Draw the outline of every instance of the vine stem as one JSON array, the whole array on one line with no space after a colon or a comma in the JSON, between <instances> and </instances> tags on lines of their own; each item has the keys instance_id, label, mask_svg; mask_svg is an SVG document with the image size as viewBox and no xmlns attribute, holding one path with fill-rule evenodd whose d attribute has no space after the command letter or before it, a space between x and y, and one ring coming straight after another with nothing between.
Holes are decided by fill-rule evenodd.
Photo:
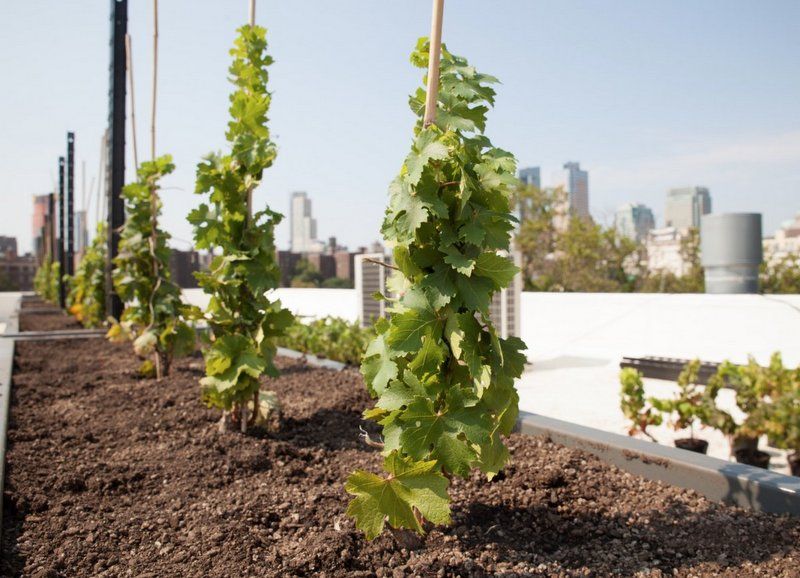
<instances>
[{"instance_id":1,"label":"vine stem","mask_svg":"<svg viewBox=\"0 0 800 578\"><path fill-rule=\"evenodd\" d=\"M363 260L368 262L382 266L386 268L398 271L401 271L401 269L397 267L387 263L383 261L376 260L371 258L366 258L366 256Z\"/></svg>"},{"instance_id":2,"label":"vine stem","mask_svg":"<svg viewBox=\"0 0 800 578\"><path fill-rule=\"evenodd\" d=\"M135 111L135 103L134 80L132 57L132 44L130 34L126 34L125 39L126 55L128 75L128 80L130 87L131 113L131 120L132 142L135 169L138 173L138 154Z\"/></svg>"},{"instance_id":3,"label":"vine stem","mask_svg":"<svg viewBox=\"0 0 800 578\"><path fill-rule=\"evenodd\" d=\"M442 26L444 6L444 0L433 0L433 8L431 26L431 32L429 42L429 59L427 81L427 89L425 110L423 126L426 127L435 122L438 97L439 76L441 49Z\"/></svg>"}]
</instances>

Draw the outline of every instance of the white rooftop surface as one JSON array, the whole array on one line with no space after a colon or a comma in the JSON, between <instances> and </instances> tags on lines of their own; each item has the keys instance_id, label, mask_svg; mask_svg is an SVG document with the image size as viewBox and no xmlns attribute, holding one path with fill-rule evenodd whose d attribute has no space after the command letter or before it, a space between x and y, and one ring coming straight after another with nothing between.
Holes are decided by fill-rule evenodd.
<instances>
[{"instance_id":1,"label":"white rooftop surface","mask_svg":"<svg viewBox=\"0 0 800 578\"><path fill-rule=\"evenodd\" d=\"M622 434L627 433L627 424L619 408L619 363L623 357L655 356L722 361L746 362L750 353L761 363L767 363L773 351L781 351L785 365L800 365L800 296L619 294L562 294L525 292L522 298L522 336L529 348L528 356L532 364L518 383L521 409L579 424ZM729 446L722 435L713 430L701 429L695 435L710 441L709 454L724 459L729 459ZM668 397L677 389L673 382L646 379L645 384L647 396ZM674 432L665 425L651 431L661 443L670 444L676 437L687 437L687 432ZM737 416L732 392L725 390L720 394L720 405ZM787 471L783 452L768 450L773 454L774 470Z\"/></svg>"},{"instance_id":2,"label":"white rooftop surface","mask_svg":"<svg viewBox=\"0 0 800 578\"><path fill-rule=\"evenodd\" d=\"M773 351L781 351L785 365L800 365L800 295L782 296L679 294L608 294L523 292L521 302L521 336L528 346L528 358L532 364L517 384L520 395L520 409L620 434L627 434L627 425L619 407L619 363L623 357L657 356L720 362L726 360L744 364L751 353L760 363L767 363ZM306 289L280 288L274 294L295 314L309 318L331 315L351 320L357 319L356 293L351 289ZM709 454L724 459L729 459L729 445L720 433L710 430L699 430L696 435L710 442ZM647 379L645 383L647 396L668 397L676 390L675 383ZM660 442L670 445L675 438L687 437L687 432L675 432L665 425L651 431ZM206 306L208 299L200 289L183 289L184 298L193 305ZM732 391L721 391L719 402L737 417ZM779 471L787 471L783 452L767 450L774 454L772 466Z\"/></svg>"}]
</instances>

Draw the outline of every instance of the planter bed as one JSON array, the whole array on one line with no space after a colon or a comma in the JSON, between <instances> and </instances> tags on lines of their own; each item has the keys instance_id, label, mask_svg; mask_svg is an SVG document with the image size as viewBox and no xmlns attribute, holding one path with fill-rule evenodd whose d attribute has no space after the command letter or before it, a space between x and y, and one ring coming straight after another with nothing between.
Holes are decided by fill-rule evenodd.
<instances>
[{"instance_id":1,"label":"planter bed","mask_svg":"<svg viewBox=\"0 0 800 578\"><path fill-rule=\"evenodd\" d=\"M371 403L355 369L338 372L308 366L300 360L280 359L283 376L269 383L284 403L284 426L278 433L218 434L216 413L199 404L197 381L202 374L202 360L197 357L177 361L171 376L160 383L139 379L129 346L93 340L18 343L9 429L0 574L11 576L334 576L605 575L616 573L627 575L794 576L800 566L800 520L749 511L710 502L695 493L627 474L587 453L516 433L510 440L513 461L500 480L489 483L479 476L453 482L453 527L430 531L421 550L402 551L388 535L366 543L345 514L344 479L355 468L380 471L380 455L359 441L360 411ZM50 320L54 329L63 329L67 318L59 315Z\"/></svg>"}]
</instances>

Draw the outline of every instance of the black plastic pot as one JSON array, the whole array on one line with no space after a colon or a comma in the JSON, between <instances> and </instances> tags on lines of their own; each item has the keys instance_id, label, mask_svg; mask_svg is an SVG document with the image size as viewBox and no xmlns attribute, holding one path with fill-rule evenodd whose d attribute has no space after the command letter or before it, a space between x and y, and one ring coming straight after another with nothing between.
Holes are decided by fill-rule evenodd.
<instances>
[{"instance_id":1,"label":"black plastic pot","mask_svg":"<svg viewBox=\"0 0 800 578\"><path fill-rule=\"evenodd\" d=\"M754 450L747 448L749 449L739 449L734 452L737 462L761 468L768 469L770 460L770 456L768 453L758 450Z\"/></svg>"},{"instance_id":2,"label":"black plastic pot","mask_svg":"<svg viewBox=\"0 0 800 578\"><path fill-rule=\"evenodd\" d=\"M796 451L786 457L789 464L792 476L800 477L800 451Z\"/></svg>"},{"instance_id":3,"label":"black plastic pot","mask_svg":"<svg viewBox=\"0 0 800 578\"><path fill-rule=\"evenodd\" d=\"M734 453L739 450L748 449L754 451L758 449L758 438L752 437L738 436L733 438L732 444L732 452Z\"/></svg>"},{"instance_id":4,"label":"black plastic pot","mask_svg":"<svg viewBox=\"0 0 800 578\"><path fill-rule=\"evenodd\" d=\"M674 440L675 447L701 454L707 454L708 442L705 440L694 438L683 438Z\"/></svg>"}]
</instances>

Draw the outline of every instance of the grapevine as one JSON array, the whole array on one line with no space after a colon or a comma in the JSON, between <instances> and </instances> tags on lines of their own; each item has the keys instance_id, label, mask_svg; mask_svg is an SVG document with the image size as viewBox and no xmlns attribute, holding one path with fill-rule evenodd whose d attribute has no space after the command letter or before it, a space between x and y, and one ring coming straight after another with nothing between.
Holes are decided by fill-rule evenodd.
<instances>
[{"instance_id":1,"label":"grapevine","mask_svg":"<svg viewBox=\"0 0 800 578\"><path fill-rule=\"evenodd\" d=\"M252 192L259 185L264 170L271 166L276 156L276 149L266 125L271 96L267 89L268 67L274 60L267 54L266 29L247 24L239 29L239 35L231 52L233 62L229 70L236 89L230 98L230 120L226 136L231 146L230 154L210 154L197 168L196 194L208 195L208 200L190 213L188 220L194 227L196 247L214 250L216 254L209 271L197 274L200 285L211 297L204 315L213 333L213 341L205 352L206 376L201 381L204 402L224 410L221 428L226 429L229 417L238 422L243 432L259 418L258 413L269 409L270 404L258 401L275 397L259 391L259 379L262 374L278 376L274 361L276 349L275 338L284 334L294 317L276 301L270 301L266 293L278 286L280 276L275 257L274 228L281 220L281 215L267 208L251 215Z\"/></svg>"},{"instance_id":2,"label":"grapevine","mask_svg":"<svg viewBox=\"0 0 800 578\"><path fill-rule=\"evenodd\" d=\"M68 299L68 310L86 327L91 328L101 326L104 320L105 300L105 283L106 231L104 223L99 223L96 235L84 254L82 258L72 281L72 286Z\"/></svg>"},{"instance_id":3,"label":"grapevine","mask_svg":"<svg viewBox=\"0 0 800 578\"><path fill-rule=\"evenodd\" d=\"M59 288L60 264L52 259L50 253L47 253L41 265L38 267L34 277L34 288L37 294L46 301L54 304L58 304L59 296L58 294Z\"/></svg>"},{"instance_id":4,"label":"grapevine","mask_svg":"<svg viewBox=\"0 0 800 578\"><path fill-rule=\"evenodd\" d=\"M517 182L514 176L516 161L510 153L494 147L484 133L488 109L494 102L493 77L477 72L467 61L442 47L438 102L435 122L425 127L423 116L427 91L420 87L410 99L411 109L418 115L412 148L389 190L390 198L382 230L385 239L393 248L394 263L399 270L390 278L391 316L376 323L377 334L365 353L362 370L369 393L378 399L375 408L365 411L365 417L382 425L385 478L359 470L349 477L345 490L354 496L347 511L370 540L381 533L386 524L423 533L425 521L443 525L450 522L449 480L454 474L466 478L477 467L491 480L510 458L502 437L511 433L518 415L518 396L513 383L523 370L525 345L519 338L500 339L488 315L492 294L508 286L518 269L499 252L508 250L513 223L510 200ZM429 43L422 37L410 59L421 69L428 66Z\"/></svg>"},{"instance_id":5,"label":"grapevine","mask_svg":"<svg viewBox=\"0 0 800 578\"><path fill-rule=\"evenodd\" d=\"M112 326L108 334L111 339L132 333L134 350L142 358L152 356L153 362L146 360L141 369L144 374L154 373L158 379L168 374L173 356L190 353L194 346L194 333L183 317L185 308L181 300L180 288L172 281L168 266L170 250L167 244L169 235L158 226L161 204L158 193L160 179L174 170L171 156L165 155L154 160L142 163L138 170L138 180L124 187L122 194L125 201L126 220L121 232L118 256L114 260L113 282L116 291L126 305L119 323Z\"/></svg>"}]
</instances>

